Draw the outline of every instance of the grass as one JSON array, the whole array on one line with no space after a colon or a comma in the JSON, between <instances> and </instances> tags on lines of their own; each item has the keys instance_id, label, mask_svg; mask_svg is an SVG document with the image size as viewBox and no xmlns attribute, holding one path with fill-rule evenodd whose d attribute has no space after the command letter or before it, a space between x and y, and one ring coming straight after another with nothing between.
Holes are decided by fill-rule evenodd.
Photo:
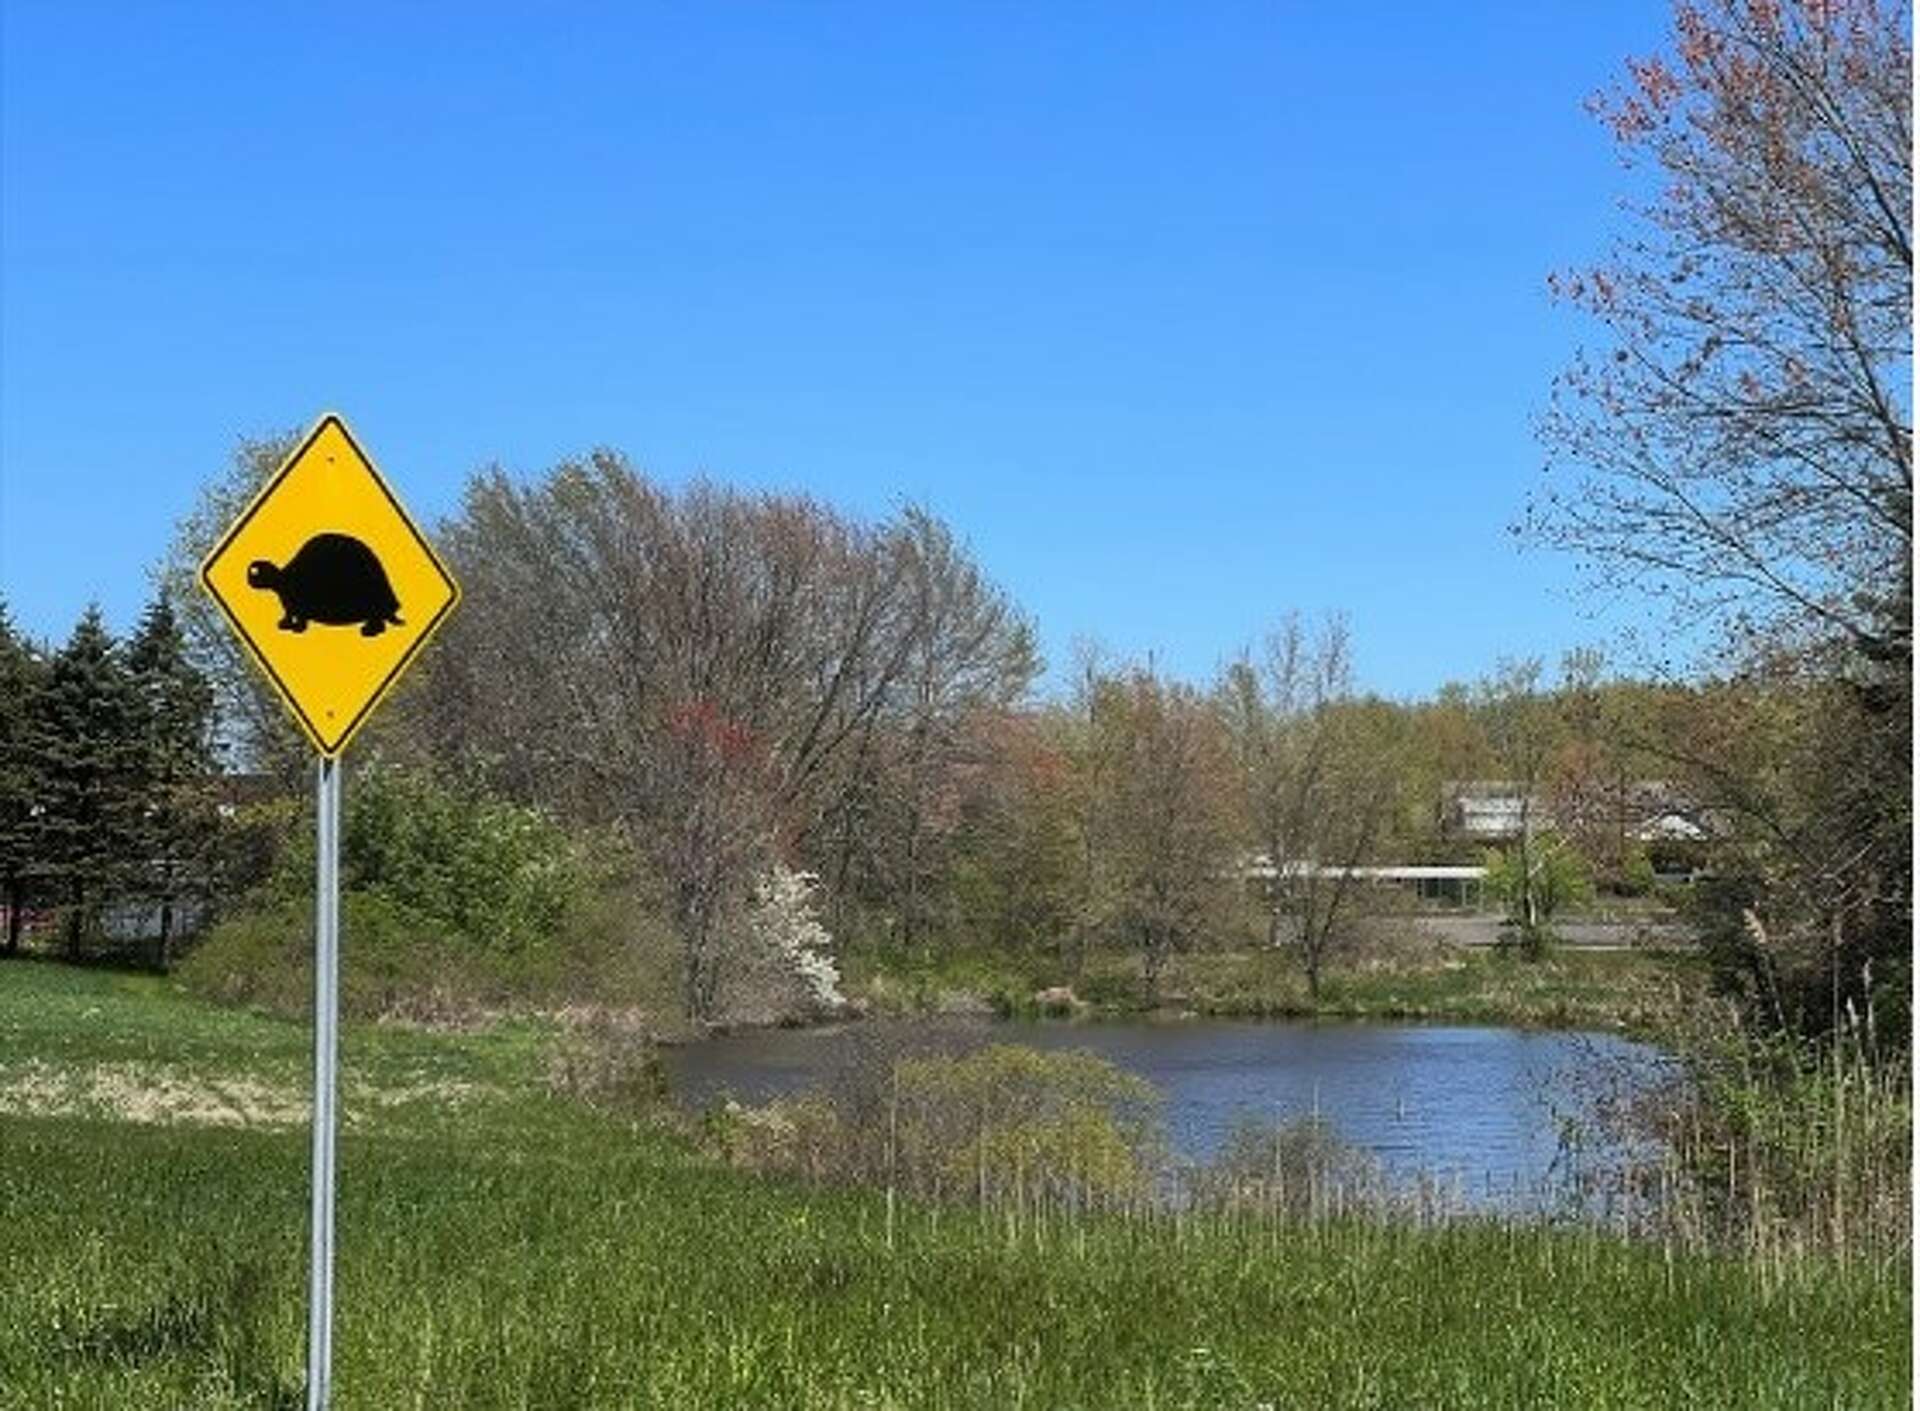
<instances>
[{"instance_id":1,"label":"grass","mask_svg":"<svg viewBox=\"0 0 1920 1411\"><path fill-rule=\"evenodd\" d=\"M1077 971L1052 953L957 947L925 953L875 947L850 947L845 964L849 988L882 1013L911 1013L973 1006L1005 1014L1032 1012L1036 991L1069 985L1096 1016L1160 1009L1208 1016L1421 1020L1560 1028L1611 1028L1645 1032L1657 1030L1680 998L1701 991L1706 973L1697 953L1629 947L1593 951L1559 947L1540 960L1528 960L1507 949L1408 945L1380 948L1329 970L1315 996L1295 955L1283 950L1201 951L1171 956L1152 1002L1140 986L1138 957L1118 950L1091 951Z\"/></svg>"},{"instance_id":2,"label":"grass","mask_svg":"<svg viewBox=\"0 0 1920 1411\"><path fill-rule=\"evenodd\" d=\"M1466 1224L1433 1231L1350 1221L1300 1228L1231 1217L1075 1218L902 1204L891 1220L879 1193L809 1188L719 1168L662 1128L589 1110L547 1094L545 1034L528 1026L454 1035L350 1024L342 1034L346 1118L340 1153L334 1395L340 1407L1771 1407L1907 1405L1910 1284L1809 1258L1764 1287L1741 1260L1667 1254L1593 1233ZM0 966L0 1408L297 1407L304 1346L306 1135L303 1125L128 1119L107 1107L17 1111L22 1073L78 1075L112 1064L165 1066L197 1080L304 1086L304 1027L205 1005L155 979L17 963ZM422 1075L464 1101L390 1101L422 1087Z\"/></svg>"}]
</instances>

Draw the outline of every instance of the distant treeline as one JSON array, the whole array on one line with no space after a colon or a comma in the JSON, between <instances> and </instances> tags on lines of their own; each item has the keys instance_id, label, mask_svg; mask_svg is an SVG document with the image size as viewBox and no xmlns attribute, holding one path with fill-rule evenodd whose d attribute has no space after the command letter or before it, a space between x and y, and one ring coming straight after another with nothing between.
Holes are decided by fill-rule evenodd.
<instances>
[{"instance_id":1,"label":"distant treeline","mask_svg":"<svg viewBox=\"0 0 1920 1411\"><path fill-rule=\"evenodd\" d=\"M24 641L0 602L0 881L7 952L16 952L35 912L52 912L63 947L74 956L105 927L148 940L162 966L183 920L204 915L218 867L222 789L213 746L215 723L213 688L190 657L169 601L164 593L151 602L130 641L115 641L96 607L87 610L57 652Z\"/></svg>"},{"instance_id":2,"label":"distant treeline","mask_svg":"<svg viewBox=\"0 0 1920 1411\"><path fill-rule=\"evenodd\" d=\"M1555 875L1572 870L1618 892L1646 889L1656 861L1630 825L1649 787L1701 824L1706 841L1672 843L1707 870L1692 903L1730 985L1781 1023L1818 1030L1842 1004L1905 989L1905 943L1870 896L1825 917L1811 947L1797 873L1885 847L1893 818L1854 777L1880 716L1868 684L1808 669L1668 685L1605 679L1597 656L1573 652L1550 684L1537 662L1518 662L1421 702L1389 702L1355 687L1345 626L1286 618L1209 683L1172 680L1149 664L1083 652L1059 697L1039 698L1032 624L943 522L914 507L872 523L803 497L743 492L705 481L671 491L607 452L525 483L486 471L436 536L464 589L464 604L356 748L350 780L348 881L401 907L378 923L492 946L510 929L521 952L563 921L560 891L511 878L557 876L545 830L583 841L595 887L620 886L625 922L598 917L594 946L670 936L680 998L694 1020L723 1018L731 984L756 966L749 915L773 868L812 874L814 905L834 935L880 945L1134 948L1148 986L1179 948L1292 940L1313 979L1339 959L1368 903L1346 869L1377 863L1485 862L1485 847L1444 826L1448 783L1492 780L1533 813L1500 868L1521 934L1548 934ZM161 963L189 901L227 910L271 892L290 918L304 902L300 803L310 792L308 751L191 577L197 556L284 448L248 445L178 531L157 598L131 640L117 645L91 609L57 651L5 631L0 823L11 933L41 909L49 937L78 952L115 904L139 904ZM396 798L439 820L436 831L393 824ZM1245 875L1257 857L1289 863L1263 890Z\"/></svg>"}]
</instances>

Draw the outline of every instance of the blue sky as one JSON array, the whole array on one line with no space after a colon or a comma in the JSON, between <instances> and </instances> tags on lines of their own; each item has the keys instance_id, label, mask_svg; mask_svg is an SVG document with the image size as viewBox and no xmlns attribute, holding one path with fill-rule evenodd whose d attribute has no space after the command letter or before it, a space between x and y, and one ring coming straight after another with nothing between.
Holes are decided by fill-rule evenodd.
<instances>
[{"instance_id":1,"label":"blue sky","mask_svg":"<svg viewBox=\"0 0 1920 1411\"><path fill-rule=\"evenodd\" d=\"M1572 565L1506 533L1544 461L1531 424L1582 326L1545 297L1547 272L1601 254L1627 180L1582 100L1663 39L1662 3L1429 5L131 6L9 1L0 25L0 587L26 630L58 639L90 598L129 626L172 525L237 442L340 410L420 518L450 511L468 472L493 460L527 475L598 444L622 448L654 475L801 489L867 515L916 499L946 517L1035 619L1056 663L1082 634L1197 678L1289 609L1348 613L1365 684L1394 695L1422 694L1512 656L1600 640L1638 609L1581 598Z\"/></svg>"}]
</instances>

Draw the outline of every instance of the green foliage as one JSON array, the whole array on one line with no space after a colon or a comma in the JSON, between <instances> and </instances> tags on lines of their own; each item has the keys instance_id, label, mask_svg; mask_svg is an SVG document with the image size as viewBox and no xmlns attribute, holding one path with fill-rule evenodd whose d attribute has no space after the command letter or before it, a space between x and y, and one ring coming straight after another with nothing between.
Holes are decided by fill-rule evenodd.
<instances>
[{"instance_id":1,"label":"green foliage","mask_svg":"<svg viewBox=\"0 0 1920 1411\"><path fill-rule=\"evenodd\" d=\"M980 1202L1060 1200L1081 1204L1135 1200L1148 1194L1154 1177L1165 1168L1155 1089L1090 1052L1046 1052L1016 1045L989 1045L969 1052L886 1050L882 1050L857 1058L819 1090L757 1110L731 1104L709 1115L710 1138L729 1162L749 1169L791 1172L817 1180L886 1185L932 1198Z\"/></svg>"},{"instance_id":2,"label":"green foliage","mask_svg":"<svg viewBox=\"0 0 1920 1411\"><path fill-rule=\"evenodd\" d=\"M17 908L31 902L64 908L65 945L73 956L99 938L93 925L105 906L159 902L163 933L160 960L185 902L207 897L215 835L211 692L185 657L170 606L163 596L152 601L132 641L124 646L108 631L97 606L88 607L61 650L47 660L16 635L0 602L0 881L11 916L7 948L15 949Z\"/></svg>"},{"instance_id":3,"label":"green foliage","mask_svg":"<svg viewBox=\"0 0 1920 1411\"><path fill-rule=\"evenodd\" d=\"M429 770L390 765L376 759L351 772L344 782L341 863L343 893L373 895L419 919L450 943L472 950L523 951L566 929L606 872L568 832L539 809L508 802L471 787L447 781ZM310 824L293 831L269 885L277 898L311 899L314 875L313 832Z\"/></svg>"},{"instance_id":4,"label":"green foliage","mask_svg":"<svg viewBox=\"0 0 1920 1411\"><path fill-rule=\"evenodd\" d=\"M18 948L28 884L38 860L40 841L34 808L42 791L40 754L34 746L34 732L41 709L40 695L45 679L45 662L14 629L4 599L0 599L0 888L0 902L8 912L3 944L9 952Z\"/></svg>"},{"instance_id":5,"label":"green foliage","mask_svg":"<svg viewBox=\"0 0 1920 1411\"><path fill-rule=\"evenodd\" d=\"M212 865L218 830L212 687L186 656L185 642L165 593L153 599L127 649L126 660L134 697L138 755L134 784L140 799L133 826L133 845L141 872L130 880L135 891L158 900L161 907L161 931L156 944L156 960L162 969L168 964L170 942L177 925L176 902L191 898L206 899L213 888Z\"/></svg>"},{"instance_id":6,"label":"green foliage","mask_svg":"<svg viewBox=\"0 0 1920 1411\"><path fill-rule=\"evenodd\" d=\"M1658 883L1658 879L1654 865L1645 847L1636 845L1627 854L1622 864L1619 888L1624 895L1643 896L1653 893Z\"/></svg>"},{"instance_id":7,"label":"green foliage","mask_svg":"<svg viewBox=\"0 0 1920 1411\"><path fill-rule=\"evenodd\" d=\"M1310 992L1296 955L1284 950L1196 951L1173 956L1163 979L1162 1002L1169 1010L1219 1017L1397 1019L1536 1027L1622 1029L1657 1036L1675 1002L1690 1003L1707 992L1705 965L1697 953L1646 948L1562 949L1525 965L1498 947L1461 948L1391 939L1371 946L1353 966L1330 973L1317 995ZM850 990L877 1013L899 1015L956 1012L1031 1013L1035 992L1068 983L1097 1016L1137 1013L1152 1007L1142 992L1136 963L1124 951L1096 950L1071 977L1062 959L1044 953L971 947L941 948L928 957L868 946L851 949L846 956Z\"/></svg>"},{"instance_id":8,"label":"green foliage","mask_svg":"<svg viewBox=\"0 0 1920 1411\"><path fill-rule=\"evenodd\" d=\"M593 996L603 1002L631 1001L657 983L646 971L649 916L617 882L615 845L568 832L537 809L511 804L424 771L374 761L344 780L342 843L342 1004L349 1013L450 1017L474 1006ZM242 821L254 855L273 854L271 871L249 905L217 927L181 968L186 982L203 992L292 1014L307 1003L315 862L311 807L282 802L249 810Z\"/></svg>"},{"instance_id":9,"label":"green foliage","mask_svg":"<svg viewBox=\"0 0 1920 1411\"><path fill-rule=\"evenodd\" d=\"M962 1057L930 1056L904 1059L894 1068L897 1088L897 1152L901 1170L913 1173L915 1186L935 1192L989 1197L1019 1192L1069 1194L1092 1201L1144 1194L1157 1167L1157 1094L1150 1084L1090 1052L1046 1052L1018 1045L996 1044Z\"/></svg>"},{"instance_id":10,"label":"green foliage","mask_svg":"<svg viewBox=\"0 0 1920 1411\"><path fill-rule=\"evenodd\" d=\"M364 1019L398 1014L416 1018L438 1018L489 989L476 966L452 955L425 918L378 894L348 892L341 897L343 960L340 976L341 1012ZM221 1000L294 1016L310 1008L312 1001L312 914L310 905L244 911L221 922L176 972L188 987Z\"/></svg>"},{"instance_id":11,"label":"green foliage","mask_svg":"<svg viewBox=\"0 0 1920 1411\"><path fill-rule=\"evenodd\" d=\"M1532 948L1538 938L1549 936L1552 918L1593 900L1593 883L1585 861L1568 841L1556 835L1544 833L1534 838L1528 847L1515 846L1487 853L1485 883L1488 893L1506 905L1512 923L1523 930L1523 940Z\"/></svg>"},{"instance_id":12,"label":"green foliage","mask_svg":"<svg viewBox=\"0 0 1920 1411\"><path fill-rule=\"evenodd\" d=\"M40 697L32 742L40 763L40 814L36 831L37 868L67 907L66 931L68 950L77 953L100 904L126 882L139 851L141 749L139 702L120 647L105 626L97 606L90 606L50 665Z\"/></svg>"},{"instance_id":13,"label":"green foliage","mask_svg":"<svg viewBox=\"0 0 1920 1411\"><path fill-rule=\"evenodd\" d=\"M1659 1098L1622 1109L1633 1139L1654 1138L1651 1179L1680 1194L1670 1202L1669 1222L1707 1242L1772 1260L1803 1257L1812 1250L1891 1268L1911 1250L1912 1095L1907 1046L1877 1052L1872 1015L1855 1015L1839 1032L1816 1041L1779 1031L1755 1034L1735 1007L1723 1001L1698 1005L1668 1032L1674 1061L1670 1086Z\"/></svg>"}]
</instances>

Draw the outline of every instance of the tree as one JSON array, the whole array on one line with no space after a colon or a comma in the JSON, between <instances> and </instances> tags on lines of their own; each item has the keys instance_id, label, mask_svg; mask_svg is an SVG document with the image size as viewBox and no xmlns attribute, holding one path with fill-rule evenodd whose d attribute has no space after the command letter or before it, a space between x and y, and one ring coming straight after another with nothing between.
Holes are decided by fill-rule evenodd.
<instances>
[{"instance_id":1,"label":"tree","mask_svg":"<svg viewBox=\"0 0 1920 1411\"><path fill-rule=\"evenodd\" d=\"M1024 696L1040 666L1030 625L1006 595L988 579L944 524L915 506L901 514L900 531L910 549L911 635L896 687L871 717L844 761L845 785L835 790L834 813L814 845L845 899L857 887L884 905L903 944L925 940L952 881L970 794L994 763L984 748L987 725Z\"/></svg>"},{"instance_id":2,"label":"tree","mask_svg":"<svg viewBox=\"0 0 1920 1411\"><path fill-rule=\"evenodd\" d=\"M1540 792L1552 746L1551 704L1540 692L1541 663L1537 657L1499 662L1493 675L1481 683L1480 694L1489 740L1505 775L1501 782L1516 803L1518 837L1513 849L1514 884L1509 906L1527 952L1537 955L1547 934L1538 877L1543 856L1535 842L1542 825Z\"/></svg>"},{"instance_id":3,"label":"tree","mask_svg":"<svg viewBox=\"0 0 1920 1411\"><path fill-rule=\"evenodd\" d=\"M201 561L300 441L300 432L291 432L238 442L224 471L204 484L193 509L177 524L164 557L154 571L156 587L176 619L184 660L209 685L224 744L241 767L273 776L293 787L311 770L312 751L280 699L198 581Z\"/></svg>"},{"instance_id":4,"label":"tree","mask_svg":"<svg viewBox=\"0 0 1920 1411\"><path fill-rule=\"evenodd\" d=\"M14 628L4 601L0 599L0 883L7 913L4 947L9 955L19 952L28 882L42 859L37 810L42 797L41 760L34 738L45 674L45 661Z\"/></svg>"},{"instance_id":5,"label":"tree","mask_svg":"<svg viewBox=\"0 0 1920 1411\"><path fill-rule=\"evenodd\" d=\"M969 749L980 764L963 795L949 883L959 919L1013 950L1052 946L1067 959L1074 939L1075 891L1081 861L1076 826L1077 781L1072 766L1074 722L1067 710L1057 706L1040 710L1017 709L977 714L968 725Z\"/></svg>"},{"instance_id":6,"label":"tree","mask_svg":"<svg viewBox=\"0 0 1920 1411\"><path fill-rule=\"evenodd\" d=\"M43 769L40 829L46 875L61 889L68 905L67 946L76 955L96 907L126 879L138 848L139 781L138 704L119 646L106 628L97 605L90 605L49 666L33 738Z\"/></svg>"},{"instance_id":7,"label":"tree","mask_svg":"<svg viewBox=\"0 0 1920 1411\"><path fill-rule=\"evenodd\" d=\"M1228 798L1229 761L1216 717L1200 694L1182 683L1164 681L1150 668L1137 668L1094 682L1093 729L1107 740L1103 752L1118 765L1104 777L1103 801L1097 813L1104 826L1093 844L1106 854L1099 865L1109 876L1111 921L1140 947L1145 988L1153 996L1168 957L1197 943L1217 921L1232 884L1232 842Z\"/></svg>"},{"instance_id":8,"label":"tree","mask_svg":"<svg viewBox=\"0 0 1920 1411\"><path fill-rule=\"evenodd\" d=\"M1123 733L1113 727L1111 673L1103 646L1090 639L1075 643L1074 696L1068 708L1058 713L1070 804L1071 871L1069 916L1062 943L1073 974L1079 974L1091 946L1112 927L1121 904L1117 844L1121 774L1125 767Z\"/></svg>"},{"instance_id":9,"label":"tree","mask_svg":"<svg viewBox=\"0 0 1920 1411\"><path fill-rule=\"evenodd\" d=\"M1691 730L1641 742L1734 826L1719 847L1707 929L1764 970L1782 953L1808 956L1800 971L1825 975L1825 1002L1760 1005L1777 1022L1827 1029L1889 979L1904 994L1911 942L1912 165L1910 7L1862 0L1693 0L1676 6L1673 53L1630 63L1627 83L1595 103L1630 166L1650 169L1652 194L1635 209L1637 233L1597 269L1555 277L1555 291L1602 323L1608 346L1578 359L1558 383L1542 430L1556 460L1554 486L1528 509L1528 525L1546 542L1574 550L1602 580L1642 584L1668 596L1685 619L1717 627L1730 674L1706 693L1726 718L1699 717ZM1776 753L1756 760L1748 740L1756 724Z\"/></svg>"},{"instance_id":10,"label":"tree","mask_svg":"<svg viewBox=\"0 0 1920 1411\"><path fill-rule=\"evenodd\" d=\"M1553 277L1554 292L1602 322L1611 346L1580 357L1558 383L1544 427L1547 444L1579 481L1551 489L1530 508L1531 527L1605 575L1650 586L1748 639L1836 635L1865 651L1894 651L1910 640L1912 251L1911 60L1905 3L1884 14L1872 0L1703 0L1676 6L1676 53L1630 63L1627 85L1595 101L1630 166L1651 166L1659 187L1635 212L1638 232L1598 268Z\"/></svg>"},{"instance_id":11,"label":"tree","mask_svg":"<svg viewBox=\"0 0 1920 1411\"><path fill-rule=\"evenodd\" d=\"M701 481L674 493L640 476L617 454L603 451L522 488L495 471L474 478L460 513L441 533L465 596L405 704L406 733L423 753L481 768L494 788L569 816L625 825L646 870L664 882L681 942L687 1011L696 1019L713 1018L751 884L776 862L831 852L835 827L868 827L872 759L927 720L930 749L946 736L942 716L972 693L975 678L1002 679L1016 624L945 534L930 518L861 524L802 497L744 494Z\"/></svg>"},{"instance_id":12,"label":"tree","mask_svg":"<svg viewBox=\"0 0 1920 1411\"><path fill-rule=\"evenodd\" d=\"M1533 838L1526 854L1518 848L1490 851L1487 861L1486 885L1491 893L1506 904L1511 921L1521 929L1522 944L1538 947L1557 912L1591 897L1592 887L1586 863L1573 846L1557 833L1547 832Z\"/></svg>"},{"instance_id":13,"label":"tree","mask_svg":"<svg viewBox=\"0 0 1920 1411\"><path fill-rule=\"evenodd\" d=\"M136 855L146 869L145 888L159 898L160 914L155 954L156 968L166 969L177 918L177 903L194 887L204 887L217 823L214 795L213 688L188 658L185 640L167 594L163 590L152 599L127 649L126 660L137 711L136 785L142 797L135 828Z\"/></svg>"},{"instance_id":14,"label":"tree","mask_svg":"<svg viewBox=\"0 0 1920 1411\"><path fill-rule=\"evenodd\" d=\"M1311 634L1291 615L1269 635L1259 662L1246 653L1228 668L1214 695L1236 754L1239 808L1244 832L1264 854L1273 875L1268 943L1278 945L1290 925L1312 992L1316 996L1326 963L1349 938L1360 883L1357 869L1370 860L1390 816L1395 793L1391 746L1371 736L1354 700L1348 630L1337 618Z\"/></svg>"}]
</instances>

